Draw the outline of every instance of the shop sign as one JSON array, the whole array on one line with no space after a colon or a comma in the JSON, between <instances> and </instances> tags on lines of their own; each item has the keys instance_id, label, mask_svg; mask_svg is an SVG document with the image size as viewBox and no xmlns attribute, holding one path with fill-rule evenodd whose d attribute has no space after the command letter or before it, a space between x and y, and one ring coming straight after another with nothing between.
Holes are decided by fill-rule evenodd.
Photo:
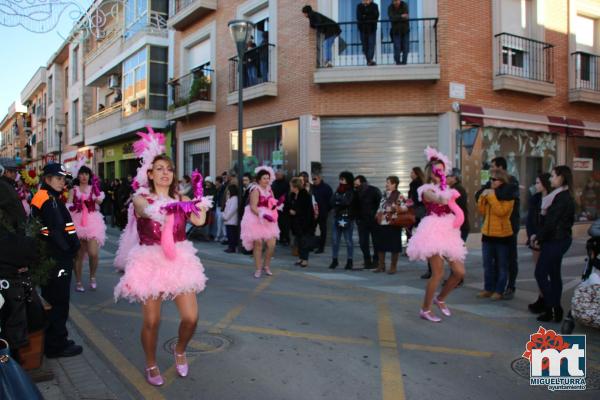
<instances>
[{"instance_id":1,"label":"shop sign","mask_svg":"<svg viewBox=\"0 0 600 400\"><path fill-rule=\"evenodd\" d=\"M593 159L591 158L573 158L573 170L576 171L593 171Z\"/></svg>"},{"instance_id":2,"label":"shop sign","mask_svg":"<svg viewBox=\"0 0 600 400\"><path fill-rule=\"evenodd\" d=\"M105 152L104 156L107 157L114 157L115 154L114 149L106 149Z\"/></svg>"}]
</instances>

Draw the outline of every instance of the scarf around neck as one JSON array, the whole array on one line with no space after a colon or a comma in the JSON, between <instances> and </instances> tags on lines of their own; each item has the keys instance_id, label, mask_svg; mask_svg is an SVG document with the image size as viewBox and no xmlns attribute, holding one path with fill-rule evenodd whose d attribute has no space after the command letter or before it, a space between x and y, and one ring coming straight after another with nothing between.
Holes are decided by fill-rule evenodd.
<instances>
[{"instance_id":1,"label":"scarf around neck","mask_svg":"<svg viewBox=\"0 0 600 400\"><path fill-rule=\"evenodd\" d=\"M548 210L552 204L556 196L560 193L564 191L568 190L568 186L562 186L560 187L555 189L547 195L542 198L541 211L541 215L546 215Z\"/></svg>"}]
</instances>

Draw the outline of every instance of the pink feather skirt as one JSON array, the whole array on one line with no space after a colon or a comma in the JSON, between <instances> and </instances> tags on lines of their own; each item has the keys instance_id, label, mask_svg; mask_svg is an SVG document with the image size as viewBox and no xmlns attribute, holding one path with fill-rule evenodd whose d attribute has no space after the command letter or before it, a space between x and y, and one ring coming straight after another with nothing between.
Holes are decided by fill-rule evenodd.
<instances>
[{"instance_id":1,"label":"pink feather skirt","mask_svg":"<svg viewBox=\"0 0 600 400\"><path fill-rule=\"evenodd\" d=\"M199 259L196 255L197 251L189 240L175 243L176 254L174 259L167 259L160 245L136 245L128 253L125 268L125 273L121 278L114 290L115 301L122 297L132 302L144 302L149 299L171 300L181 294L188 293L198 293L204 290L207 279L204 273L204 268Z\"/></svg>"},{"instance_id":2,"label":"pink feather skirt","mask_svg":"<svg viewBox=\"0 0 600 400\"><path fill-rule=\"evenodd\" d=\"M82 212L71 212L71 216L77 232L78 238L84 240L96 240L100 248L104 245L106 237L106 227L103 216L99 211L88 213L87 223L85 227L81 225L82 216Z\"/></svg>"},{"instance_id":3,"label":"pink feather skirt","mask_svg":"<svg viewBox=\"0 0 600 400\"><path fill-rule=\"evenodd\" d=\"M280 230L276 221L270 222L263 218L260 218L251 211L250 206L246 206L241 223L241 237L244 248L249 251L253 249L255 241L262 240L269 240L275 238L279 238Z\"/></svg>"},{"instance_id":4,"label":"pink feather skirt","mask_svg":"<svg viewBox=\"0 0 600 400\"><path fill-rule=\"evenodd\" d=\"M459 261L464 262L467 252L466 246L461 238L460 230L453 227L455 217L454 214L447 214L443 216L429 215L422 219L419 224L408 243L407 250L407 254L411 261L419 260L424 261L433 256L438 255L453 261Z\"/></svg>"}]
</instances>

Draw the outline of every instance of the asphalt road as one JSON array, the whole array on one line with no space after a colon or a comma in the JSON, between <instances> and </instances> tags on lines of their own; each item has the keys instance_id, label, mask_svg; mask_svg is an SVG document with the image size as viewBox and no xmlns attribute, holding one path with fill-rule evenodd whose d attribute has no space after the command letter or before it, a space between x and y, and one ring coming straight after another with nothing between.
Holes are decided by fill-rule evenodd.
<instances>
[{"instance_id":1,"label":"asphalt road","mask_svg":"<svg viewBox=\"0 0 600 400\"><path fill-rule=\"evenodd\" d=\"M546 388L530 386L529 379L519 375L514 369L527 372L520 357L531 334L537 331L539 324L525 306L536 298L536 288L530 254L522 247L517 295L515 300L495 302L475 298L482 281L480 250L472 250L468 258L466 285L455 291L447 301L454 314L438 325L419 319L418 314L425 282L419 278L425 265L402 258L399 273L392 276L361 271L328 270L328 255L313 256L308 269L295 268L288 248L278 248L273 265L274 276L254 280L252 262L249 256L225 254L220 244L199 242L197 246L209 280L205 291L199 295L200 325L189 350L190 374L185 380L175 375L171 350L177 335L178 314L173 302L163 304L158 354L159 365L166 379L165 387L155 388L146 383L143 376L144 358L139 339L141 316L140 305L113 301L113 289L120 276L111 266L116 248L117 232L110 229L106 246L101 252L97 291L73 292L71 320L88 347L107 368L106 374L98 371L99 379L119 379L114 395L120 399L189 399L218 400L259 399L263 400L358 399L547 399L550 394ZM582 239L575 242L566 258L563 273L566 289L562 302L568 308L573 288L578 281L583 264L583 243ZM578 326L575 333L587 333L587 364L588 386L600 387L600 332ZM572 399L599 398L597 389L577 393L565 392L552 395ZM558 324L548 323L544 328L559 329Z\"/></svg>"}]
</instances>

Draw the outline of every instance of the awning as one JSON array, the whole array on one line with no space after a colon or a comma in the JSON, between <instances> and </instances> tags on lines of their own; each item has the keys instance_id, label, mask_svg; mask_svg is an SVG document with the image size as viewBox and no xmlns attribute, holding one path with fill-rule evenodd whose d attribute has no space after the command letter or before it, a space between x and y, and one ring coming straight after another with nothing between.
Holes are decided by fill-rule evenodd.
<instances>
[{"instance_id":1,"label":"awning","mask_svg":"<svg viewBox=\"0 0 600 400\"><path fill-rule=\"evenodd\" d=\"M567 134L570 136L583 136L600 138L600 123L596 122L583 121L576 119L552 116L515 112L470 105L461 104L460 109L461 120L463 124L468 124L501 128L518 129L561 134Z\"/></svg>"}]
</instances>

